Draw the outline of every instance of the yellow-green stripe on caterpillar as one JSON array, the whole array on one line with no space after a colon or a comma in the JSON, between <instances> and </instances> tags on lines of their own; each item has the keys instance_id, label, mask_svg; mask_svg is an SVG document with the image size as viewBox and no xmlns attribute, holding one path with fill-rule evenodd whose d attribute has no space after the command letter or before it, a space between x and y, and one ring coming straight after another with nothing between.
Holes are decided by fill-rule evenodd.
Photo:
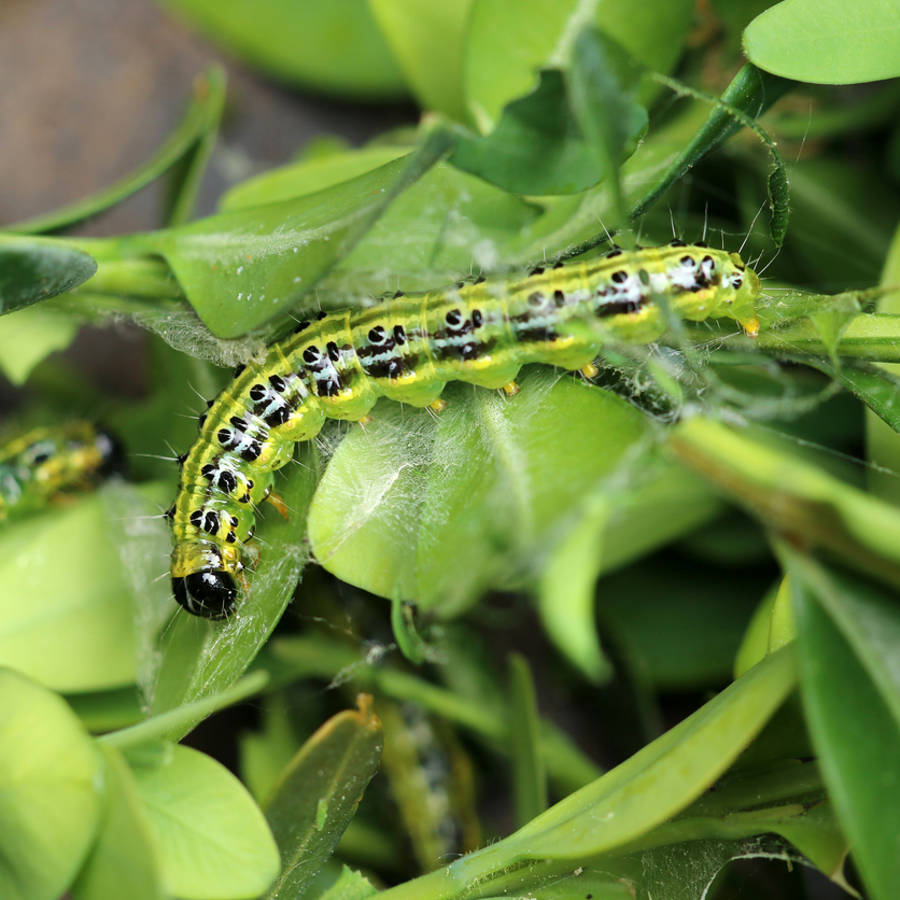
<instances>
[{"instance_id":1,"label":"yellow-green stripe on caterpillar","mask_svg":"<svg viewBox=\"0 0 900 900\"><path fill-rule=\"evenodd\" d=\"M74 421L59 426L41 427L15 437L0 447L0 523L18 518L41 509L69 494L90 488L99 478L118 468L121 458L118 443L111 435L84 421Z\"/></svg>"},{"instance_id":2,"label":"yellow-green stripe on caterpillar","mask_svg":"<svg viewBox=\"0 0 900 900\"><path fill-rule=\"evenodd\" d=\"M313 439L327 418L362 420L380 396L423 407L437 401L447 382L457 380L492 389L510 385L523 364L537 362L575 370L588 366L600 350L601 339L596 320L617 339L638 343L654 341L665 331L665 317L653 297L665 296L674 312L686 320L731 317L753 336L758 330L755 310L760 281L737 254L675 240L665 247L627 251L616 249L597 260L540 267L518 280L483 280L417 296L400 296L370 309L333 313L299 326L291 337L270 346L262 362L239 368L233 382L215 400L201 422L199 437L184 459L178 496L170 513L175 538L171 569L174 596L188 612L215 620L233 612L244 567L244 545L252 538L256 505L270 495L274 473L291 459L295 442Z\"/></svg>"}]
</instances>

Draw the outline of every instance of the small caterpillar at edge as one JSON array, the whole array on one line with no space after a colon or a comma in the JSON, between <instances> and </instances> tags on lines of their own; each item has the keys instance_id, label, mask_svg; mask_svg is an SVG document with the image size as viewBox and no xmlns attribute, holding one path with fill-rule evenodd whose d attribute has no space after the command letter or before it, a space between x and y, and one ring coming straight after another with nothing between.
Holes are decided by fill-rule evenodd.
<instances>
[{"instance_id":1,"label":"small caterpillar at edge","mask_svg":"<svg viewBox=\"0 0 900 900\"><path fill-rule=\"evenodd\" d=\"M591 322L599 320L612 337L634 343L648 343L661 336L667 323L653 297L664 295L677 315L691 321L728 317L738 322L750 336L758 332L755 306L760 294L759 279L737 254L675 240L665 247L626 251L614 249L598 260L539 267L520 280L484 280L414 296L401 295L370 309L322 314L316 322L302 322L293 335L269 346L263 361L238 368L234 379L200 419L200 434L183 461L177 500L169 512L175 537L170 571L175 599L190 614L222 620L233 611L243 577L245 546L253 534L256 506L271 495L274 473L292 458L295 443L314 438L327 418L361 421L381 395L422 408L436 402L449 380L497 389L511 384L523 364L538 362L576 371L590 365L600 350L601 336Z\"/></svg>"},{"instance_id":2,"label":"small caterpillar at edge","mask_svg":"<svg viewBox=\"0 0 900 900\"><path fill-rule=\"evenodd\" d=\"M15 437L0 447L0 523L42 509L61 497L90 488L101 478L121 468L122 454L118 441L110 434L85 421L74 421L61 425L37 428Z\"/></svg>"}]
</instances>

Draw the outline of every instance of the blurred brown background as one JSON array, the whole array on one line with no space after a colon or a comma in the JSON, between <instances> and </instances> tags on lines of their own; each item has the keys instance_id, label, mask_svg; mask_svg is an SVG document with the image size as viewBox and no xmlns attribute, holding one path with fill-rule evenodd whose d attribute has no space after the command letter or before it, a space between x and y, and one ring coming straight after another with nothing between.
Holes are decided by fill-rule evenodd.
<instances>
[{"instance_id":1,"label":"blurred brown background","mask_svg":"<svg viewBox=\"0 0 900 900\"><path fill-rule=\"evenodd\" d=\"M210 213L224 186L288 160L311 138L322 133L340 134L356 145L392 126L416 120L413 106L372 107L311 96L278 85L250 72L195 34L150 0L0 0L0 223L7 224L70 202L109 184L141 164L175 127L188 101L193 78L212 62L222 62L228 71L228 104L226 120L202 190L198 213ZM78 231L91 234L107 234L157 227L161 187L153 186Z\"/></svg>"}]
</instances>

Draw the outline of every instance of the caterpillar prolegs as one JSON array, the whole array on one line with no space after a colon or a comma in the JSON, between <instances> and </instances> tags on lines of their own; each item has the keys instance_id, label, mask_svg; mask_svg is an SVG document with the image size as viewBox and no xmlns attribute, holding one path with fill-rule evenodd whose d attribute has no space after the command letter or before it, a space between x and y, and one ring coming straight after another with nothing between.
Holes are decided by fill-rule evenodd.
<instances>
[{"instance_id":1,"label":"caterpillar prolegs","mask_svg":"<svg viewBox=\"0 0 900 900\"><path fill-rule=\"evenodd\" d=\"M17 518L45 507L58 498L89 488L100 478L120 467L122 455L117 441L108 433L85 421L74 421L63 425L38 428L14 438L0 448L0 522Z\"/></svg>"},{"instance_id":2,"label":"caterpillar prolegs","mask_svg":"<svg viewBox=\"0 0 900 900\"><path fill-rule=\"evenodd\" d=\"M270 495L274 473L291 459L295 442L313 439L327 418L362 420L380 396L423 407L436 402L447 382L456 380L496 389L511 383L524 363L538 362L575 370L588 366L600 350L602 336L596 320L615 338L636 343L652 342L665 331L665 318L654 297L665 296L677 316L694 321L724 317L736 320L751 336L758 331L755 309L760 280L737 254L674 241L666 247L631 251L613 250L600 259L538 268L517 281L483 280L417 296L400 296L370 309L323 314L315 323L302 322L291 337L270 346L263 361L242 368L201 419L200 433L183 462L178 496L172 511L174 542L171 569L174 596L188 612L213 619L225 618L233 611L245 562L245 544L253 535L255 506Z\"/></svg>"}]
</instances>

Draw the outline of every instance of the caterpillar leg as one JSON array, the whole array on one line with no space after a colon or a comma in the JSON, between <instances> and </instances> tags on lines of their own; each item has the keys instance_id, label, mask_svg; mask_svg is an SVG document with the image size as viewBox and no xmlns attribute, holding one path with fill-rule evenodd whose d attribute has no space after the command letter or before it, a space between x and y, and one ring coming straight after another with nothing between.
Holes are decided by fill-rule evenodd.
<instances>
[{"instance_id":1,"label":"caterpillar leg","mask_svg":"<svg viewBox=\"0 0 900 900\"><path fill-rule=\"evenodd\" d=\"M433 401L429 405L428 403L428 408L437 413L441 412L447 407L447 402L443 399L439 397Z\"/></svg>"},{"instance_id":2,"label":"caterpillar leg","mask_svg":"<svg viewBox=\"0 0 900 900\"><path fill-rule=\"evenodd\" d=\"M364 428L365 426L369 424L374 420L372 415L366 415L356 420L358 424Z\"/></svg>"},{"instance_id":3,"label":"caterpillar leg","mask_svg":"<svg viewBox=\"0 0 900 900\"><path fill-rule=\"evenodd\" d=\"M286 521L289 520L289 512L288 507L284 500L280 495L273 491L268 494L266 498L266 502L270 503L276 510Z\"/></svg>"},{"instance_id":4,"label":"caterpillar leg","mask_svg":"<svg viewBox=\"0 0 900 900\"><path fill-rule=\"evenodd\" d=\"M760 326L758 317L754 316L752 318L739 320L739 323L747 336L753 338L758 336Z\"/></svg>"},{"instance_id":5,"label":"caterpillar leg","mask_svg":"<svg viewBox=\"0 0 900 900\"><path fill-rule=\"evenodd\" d=\"M516 396L521 390L519 385L515 381L511 381L504 385L503 385L502 389L508 397Z\"/></svg>"},{"instance_id":6,"label":"caterpillar leg","mask_svg":"<svg viewBox=\"0 0 900 900\"><path fill-rule=\"evenodd\" d=\"M599 369L593 363L589 363L579 369L580 374L586 379L590 380L596 377L599 373Z\"/></svg>"}]
</instances>

